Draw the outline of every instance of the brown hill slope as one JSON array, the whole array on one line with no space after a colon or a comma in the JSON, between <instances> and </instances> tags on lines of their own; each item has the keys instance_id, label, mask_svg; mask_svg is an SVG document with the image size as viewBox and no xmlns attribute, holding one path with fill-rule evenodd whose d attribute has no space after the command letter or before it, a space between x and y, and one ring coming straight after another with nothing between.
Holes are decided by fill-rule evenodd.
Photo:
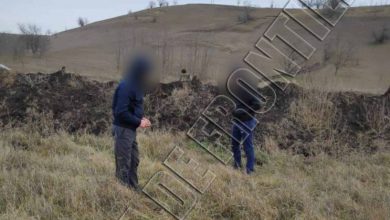
<instances>
[{"instance_id":1,"label":"brown hill slope","mask_svg":"<svg viewBox=\"0 0 390 220\"><path fill-rule=\"evenodd\" d=\"M99 79L108 80L119 79L122 60L135 48L141 46L152 47L162 62L166 63L162 71L164 81L171 81L176 79L181 68L187 68L191 72L205 78L211 78L226 74L225 68L231 61L240 62L246 53L253 48L255 43L282 9L253 9L251 14L254 19L246 23L239 23L238 18L243 12L243 8L230 6L208 5L185 5L147 10L91 24L84 27L62 32L52 36L50 51L44 59L27 59L22 63L9 61L8 65L18 70L25 72L36 71L51 72L64 65L71 71ZM374 45L372 35L374 31L380 31L382 27L390 25L390 7L379 7L351 8L326 41L319 45L314 58L310 60L311 64L322 64L311 73L309 80L298 80L306 85L334 90L353 90L377 93L383 93L390 84L390 77L388 73L390 65L387 61L390 49L390 44ZM344 68L335 76L334 66L322 62L325 48L334 43L337 38L342 46L348 43L353 47L354 63Z\"/></svg>"}]
</instances>

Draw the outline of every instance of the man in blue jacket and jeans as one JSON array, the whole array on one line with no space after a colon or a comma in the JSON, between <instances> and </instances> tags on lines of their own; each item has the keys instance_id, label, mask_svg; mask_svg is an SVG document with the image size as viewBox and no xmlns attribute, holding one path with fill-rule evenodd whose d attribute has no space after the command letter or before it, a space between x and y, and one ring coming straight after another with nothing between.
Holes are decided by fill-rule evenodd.
<instances>
[{"instance_id":1,"label":"man in blue jacket and jeans","mask_svg":"<svg viewBox=\"0 0 390 220\"><path fill-rule=\"evenodd\" d=\"M241 154L241 141L242 141L244 151L247 159L246 168L246 173L251 175L254 171L255 159L255 154L253 140L253 131L257 124L255 117L255 113L253 110L258 111L261 107L261 103L256 99L250 96L241 96L241 102L237 102L236 110L233 112L233 116L243 123L247 127L245 128L237 125L233 125L232 132L234 139L232 139L232 149L234 157L234 168L238 169L242 169ZM250 108L246 107L250 105ZM244 136L246 138L244 141ZM241 103L244 102L245 104Z\"/></svg>"},{"instance_id":2,"label":"man in blue jacket and jeans","mask_svg":"<svg viewBox=\"0 0 390 220\"><path fill-rule=\"evenodd\" d=\"M144 116L143 102L146 80L151 71L151 64L147 57L136 57L130 64L122 80L119 84L114 94L112 108L114 119L113 131L115 139L115 150L116 172L116 176L124 185L139 191L137 171L139 163L139 156L138 145L136 139L136 134L137 128L147 128L151 126L151 122L146 118Z\"/></svg>"}]
</instances>

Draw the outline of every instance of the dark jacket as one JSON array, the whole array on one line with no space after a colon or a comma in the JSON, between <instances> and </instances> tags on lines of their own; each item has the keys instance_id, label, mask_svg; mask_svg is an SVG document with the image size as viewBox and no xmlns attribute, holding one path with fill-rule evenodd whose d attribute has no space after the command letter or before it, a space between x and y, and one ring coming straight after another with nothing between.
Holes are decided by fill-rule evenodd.
<instances>
[{"instance_id":1,"label":"dark jacket","mask_svg":"<svg viewBox=\"0 0 390 220\"><path fill-rule=\"evenodd\" d=\"M112 106L112 109L114 120L113 124L118 126L135 130L140 126L141 121L144 116L143 100L144 94L144 85L145 75L149 73L150 67L147 61L143 59L139 58L132 63L128 69L127 73L124 78L119 84L114 94Z\"/></svg>"},{"instance_id":2,"label":"dark jacket","mask_svg":"<svg viewBox=\"0 0 390 220\"><path fill-rule=\"evenodd\" d=\"M241 100L242 102L238 102L237 100L236 104L236 108L234 112L233 111L233 116L243 122L248 121L253 118L254 118L256 113L254 112L260 110L261 106L261 102L256 99L252 97L249 98L244 98ZM246 106L247 105L256 111L254 111L252 110ZM243 101L246 105L245 105L242 103Z\"/></svg>"}]
</instances>

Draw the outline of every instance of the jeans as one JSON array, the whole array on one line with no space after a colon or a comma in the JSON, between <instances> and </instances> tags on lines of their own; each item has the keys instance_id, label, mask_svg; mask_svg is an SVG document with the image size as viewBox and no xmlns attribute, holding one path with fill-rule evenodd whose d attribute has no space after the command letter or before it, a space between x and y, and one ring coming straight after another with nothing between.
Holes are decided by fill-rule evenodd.
<instances>
[{"instance_id":1,"label":"jeans","mask_svg":"<svg viewBox=\"0 0 390 220\"><path fill-rule=\"evenodd\" d=\"M115 139L115 152L116 172L116 176L122 183L131 188L138 189L138 181L137 170L139 163L139 156L138 145L136 141L136 131L134 130L117 126L114 126L113 131Z\"/></svg>"},{"instance_id":2,"label":"jeans","mask_svg":"<svg viewBox=\"0 0 390 220\"><path fill-rule=\"evenodd\" d=\"M247 160L246 166L246 170L247 174L254 172L255 157L253 141L253 129L254 129L256 125L256 119L252 119L247 121L243 122L247 127L251 129L251 130L234 125L232 130L232 134L235 139L232 139L232 149L234 156L234 167L236 168L240 168L242 167L241 156L241 149L240 142L238 141L243 141L244 150ZM245 140L242 139L248 134L249 134Z\"/></svg>"}]
</instances>

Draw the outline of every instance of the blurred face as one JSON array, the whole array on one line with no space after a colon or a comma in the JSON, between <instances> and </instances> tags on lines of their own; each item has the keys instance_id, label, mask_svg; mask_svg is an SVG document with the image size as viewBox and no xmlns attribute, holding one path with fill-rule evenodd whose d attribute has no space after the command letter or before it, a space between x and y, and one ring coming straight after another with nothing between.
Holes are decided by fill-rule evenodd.
<instances>
[{"instance_id":1,"label":"blurred face","mask_svg":"<svg viewBox=\"0 0 390 220\"><path fill-rule=\"evenodd\" d=\"M157 87L160 80L159 76L156 72L155 68L154 67L155 65L152 58L151 60L150 57L139 57L134 60L129 73L133 75L130 78L137 81L137 84L141 85L145 92L151 92Z\"/></svg>"}]
</instances>

